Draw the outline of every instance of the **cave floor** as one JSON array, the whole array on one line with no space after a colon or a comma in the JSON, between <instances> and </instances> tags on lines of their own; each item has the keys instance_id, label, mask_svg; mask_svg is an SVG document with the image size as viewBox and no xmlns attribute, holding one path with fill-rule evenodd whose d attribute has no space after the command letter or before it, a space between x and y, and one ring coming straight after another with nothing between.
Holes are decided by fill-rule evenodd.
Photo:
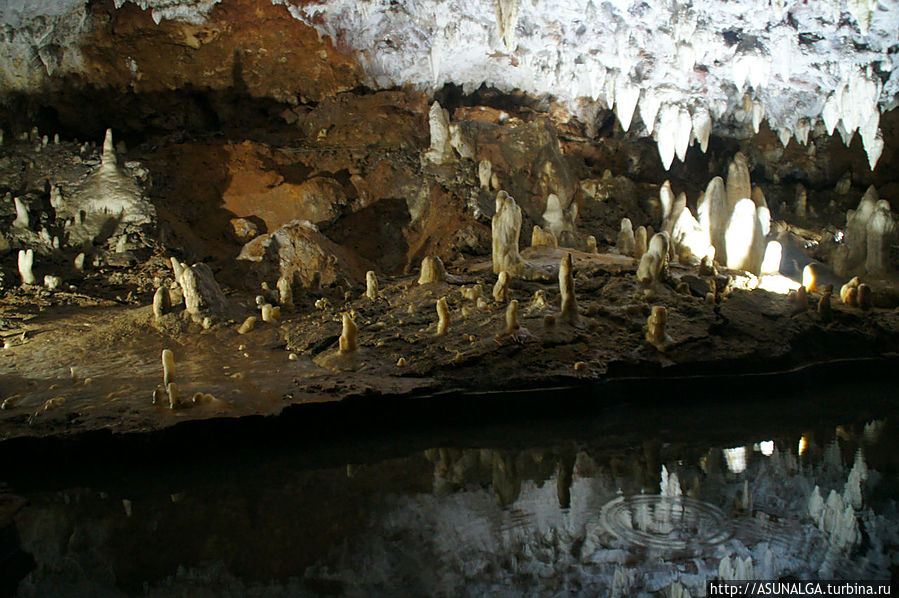
<instances>
[{"instance_id":1,"label":"cave floor","mask_svg":"<svg viewBox=\"0 0 899 598\"><path fill-rule=\"evenodd\" d=\"M0 441L24 437L60 437L101 429L119 433L156 431L190 420L279 414L290 405L410 395L436 401L452 392L473 393L583 385L632 378L662 379L679 376L718 376L785 371L831 360L889 357L899 349L899 315L892 309L873 308L866 311L833 302L833 318L827 322L816 312L818 297L813 294L803 306L783 294L752 288L757 281L731 271L729 286L717 289L717 302L707 304L704 293L710 280L691 266L672 264L669 281L647 291L638 286L634 276L635 262L630 258L550 248L529 248L522 255L551 274L546 281L512 281L508 295L520 302L518 334L505 334L505 306L490 297L494 277L487 261L472 261L451 269L446 282L418 285L416 276L383 280L376 302L357 291L315 305L315 295L297 297L295 311L285 312L279 324L259 321L251 332L239 335L236 328L255 311L254 298L246 293L228 295L238 314L205 330L176 308L155 321L151 306L133 306L72 293L23 288L0 299L5 347L0 353L0 401ZM559 320L559 291L552 269L566 251L573 253L579 321L573 326ZM175 377L182 406L175 409L152 403L153 392L162 381L161 349L172 349L176 361ZM646 320L653 305L667 306L669 343L661 350L645 341ZM359 350L348 356L336 356L342 313L349 312L358 326ZM437 337L435 301L445 296L451 313L447 334ZM480 286L481 304L471 298L475 284ZM534 297L541 290L545 305Z\"/></svg>"}]
</instances>

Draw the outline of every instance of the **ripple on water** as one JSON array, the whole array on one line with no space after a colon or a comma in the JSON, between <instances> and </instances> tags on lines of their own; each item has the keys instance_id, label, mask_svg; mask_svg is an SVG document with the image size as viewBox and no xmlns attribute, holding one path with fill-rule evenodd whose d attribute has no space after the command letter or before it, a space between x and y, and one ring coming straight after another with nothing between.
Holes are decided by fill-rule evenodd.
<instances>
[{"instance_id":1,"label":"ripple on water","mask_svg":"<svg viewBox=\"0 0 899 598\"><path fill-rule=\"evenodd\" d=\"M603 529L627 544L665 551L698 551L725 541L732 535L723 512L713 505L688 497L681 496L675 497L656 495L618 496L604 505L600 513L600 524Z\"/></svg>"}]
</instances>

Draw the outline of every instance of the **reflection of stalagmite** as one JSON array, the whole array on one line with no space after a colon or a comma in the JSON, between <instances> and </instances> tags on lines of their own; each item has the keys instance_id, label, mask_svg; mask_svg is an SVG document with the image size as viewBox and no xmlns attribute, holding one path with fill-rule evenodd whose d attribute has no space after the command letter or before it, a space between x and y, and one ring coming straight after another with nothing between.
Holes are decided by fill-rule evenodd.
<instances>
[{"instance_id":1,"label":"reflection of stalagmite","mask_svg":"<svg viewBox=\"0 0 899 598\"><path fill-rule=\"evenodd\" d=\"M420 275L418 282L419 286L438 282L445 282L446 278L446 272L442 260L436 256L426 256L422 261Z\"/></svg>"},{"instance_id":2,"label":"reflection of stalagmite","mask_svg":"<svg viewBox=\"0 0 899 598\"><path fill-rule=\"evenodd\" d=\"M559 277L559 283L561 298L561 308L560 319L570 324L576 324L579 320L572 268L572 258L570 253L566 253L562 259L560 264Z\"/></svg>"},{"instance_id":3,"label":"reflection of stalagmite","mask_svg":"<svg viewBox=\"0 0 899 598\"><path fill-rule=\"evenodd\" d=\"M492 220L492 260L493 270L495 274L505 271L515 276L522 269L522 260L519 253L518 243L522 217L520 209L512 197L504 191L499 191L496 198L496 212Z\"/></svg>"},{"instance_id":4,"label":"reflection of stalagmite","mask_svg":"<svg viewBox=\"0 0 899 598\"><path fill-rule=\"evenodd\" d=\"M339 340L339 354L347 354L356 351L358 347L357 336L357 326L348 313L344 313L342 317L342 331Z\"/></svg>"},{"instance_id":5,"label":"reflection of stalagmite","mask_svg":"<svg viewBox=\"0 0 899 598\"><path fill-rule=\"evenodd\" d=\"M446 335L449 321L449 311L446 299L445 297L441 297L436 303L436 309L438 317L437 331L435 335L440 336Z\"/></svg>"},{"instance_id":6,"label":"reflection of stalagmite","mask_svg":"<svg viewBox=\"0 0 899 598\"><path fill-rule=\"evenodd\" d=\"M618 234L616 245L618 251L621 255L632 256L634 253L636 240L631 220L628 218L623 218L621 221L620 230Z\"/></svg>"},{"instance_id":7,"label":"reflection of stalagmite","mask_svg":"<svg viewBox=\"0 0 899 598\"><path fill-rule=\"evenodd\" d=\"M659 281L667 277L668 266L669 244L667 233L658 233L653 236L648 249L641 259L639 263L636 275L639 282L645 285L649 285Z\"/></svg>"}]
</instances>

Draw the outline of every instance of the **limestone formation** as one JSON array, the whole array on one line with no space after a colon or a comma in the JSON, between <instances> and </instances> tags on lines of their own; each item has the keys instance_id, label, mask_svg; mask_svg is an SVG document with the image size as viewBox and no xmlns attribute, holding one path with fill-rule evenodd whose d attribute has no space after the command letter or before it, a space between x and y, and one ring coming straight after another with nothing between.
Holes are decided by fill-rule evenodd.
<instances>
[{"instance_id":1,"label":"limestone formation","mask_svg":"<svg viewBox=\"0 0 899 598\"><path fill-rule=\"evenodd\" d=\"M631 220L628 218L624 218L621 220L620 229L617 237L616 246L619 254L629 256L634 255L636 245L635 236Z\"/></svg>"},{"instance_id":2,"label":"limestone formation","mask_svg":"<svg viewBox=\"0 0 899 598\"><path fill-rule=\"evenodd\" d=\"M17 228L28 229L30 226L30 219L27 207L20 198L17 197L13 199L16 213L16 217L12 224L13 227Z\"/></svg>"},{"instance_id":3,"label":"limestone formation","mask_svg":"<svg viewBox=\"0 0 899 598\"><path fill-rule=\"evenodd\" d=\"M262 305L261 312L261 317L264 322L271 323L278 323L280 319L280 307L273 306L267 303Z\"/></svg>"},{"instance_id":4,"label":"limestone formation","mask_svg":"<svg viewBox=\"0 0 899 598\"><path fill-rule=\"evenodd\" d=\"M438 165L450 161L453 157L453 151L451 143L451 138L449 126L449 117L447 111L443 109L439 103L435 101L432 105L429 112L430 138L430 148L425 154L427 159L433 163Z\"/></svg>"},{"instance_id":5,"label":"limestone formation","mask_svg":"<svg viewBox=\"0 0 899 598\"><path fill-rule=\"evenodd\" d=\"M293 311L295 308L292 285L289 277L282 276L278 279L276 284L278 291L278 302L281 309L287 312Z\"/></svg>"},{"instance_id":6,"label":"limestone formation","mask_svg":"<svg viewBox=\"0 0 899 598\"><path fill-rule=\"evenodd\" d=\"M256 316L249 316L243 322L238 329L238 334L246 334L253 330L254 327L257 320Z\"/></svg>"},{"instance_id":7,"label":"limestone formation","mask_svg":"<svg viewBox=\"0 0 899 598\"><path fill-rule=\"evenodd\" d=\"M574 279L572 265L572 258L571 253L566 253L560 262L559 275L559 284L561 300L560 319L569 324L577 324L579 320L577 303L574 286Z\"/></svg>"},{"instance_id":8,"label":"limestone formation","mask_svg":"<svg viewBox=\"0 0 899 598\"><path fill-rule=\"evenodd\" d=\"M73 264L76 270L80 271L84 271L84 265L86 257L83 252L77 255L74 260Z\"/></svg>"},{"instance_id":9,"label":"limestone formation","mask_svg":"<svg viewBox=\"0 0 899 598\"><path fill-rule=\"evenodd\" d=\"M833 317L831 301L833 290L833 285L826 285L822 290L822 295L818 302L817 311L823 322L830 322Z\"/></svg>"},{"instance_id":10,"label":"limestone formation","mask_svg":"<svg viewBox=\"0 0 899 598\"><path fill-rule=\"evenodd\" d=\"M667 309L663 306L653 306L649 317L647 320L647 324L645 337L647 341L654 346L660 351L665 351L670 343L671 340L667 333L667 326L668 318Z\"/></svg>"},{"instance_id":11,"label":"limestone formation","mask_svg":"<svg viewBox=\"0 0 899 598\"><path fill-rule=\"evenodd\" d=\"M640 260L647 250L648 241L647 228L641 225L636 229L634 237L635 241L633 257Z\"/></svg>"},{"instance_id":12,"label":"limestone formation","mask_svg":"<svg viewBox=\"0 0 899 598\"><path fill-rule=\"evenodd\" d=\"M520 329L520 326L518 322L518 310L519 304L517 300L511 300L509 303L505 312L505 333L514 335L518 333Z\"/></svg>"},{"instance_id":13,"label":"limestone formation","mask_svg":"<svg viewBox=\"0 0 899 598\"><path fill-rule=\"evenodd\" d=\"M199 321L205 315L221 315L228 311L228 301L215 279L211 269L207 264L201 262L184 268L180 277L179 282L183 292L186 311L195 319Z\"/></svg>"},{"instance_id":14,"label":"limestone formation","mask_svg":"<svg viewBox=\"0 0 899 598\"><path fill-rule=\"evenodd\" d=\"M851 306L858 306L858 288L861 284L858 277L854 277L843 285L840 290L840 298L842 303Z\"/></svg>"},{"instance_id":15,"label":"limestone formation","mask_svg":"<svg viewBox=\"0 0 899 598\"><path fill-rule=\"evenodd\" d=\"M768 241L765 251L760 270L760 274L779 274L783 250L782 244L778 241Z\"/></svg>"},{"instance_id":16,"label":"limestone formation","mask_svg":"<svg viewBox=\"0 0 899 598\"><path fill-rule=\"evenodd\" d=\"M870 286L862 282L857 289L857 303L859 308L863 310L869 310L872 306L872 291Z\"/></svg>"},{"instance_id":17,"label":"limestone formation","mask_svg":"<svg viewBox=\"0 0 899 598\"><path fill-rule=\"evenodd\" d=\"M835 271L842 276L848 276L863 271L867 264L868 240L868 230L869 222L876 213L885 207L888 212L890 207L879 204L879 194L874 186L870 186L861 199L856 210L848 210L844 243L836 252L833 262ZM881 260L877 248L881 244L877 241L873 242L875 254L872 264L876 268ZM877 219L875 227L888 229L889 225L881 214Z\"/></svg>"},{"instance_id":18,"label":"limestone formation","mask_svg":"<svg viewBox=\"0 0 899 598\"><path fill-rule=\"evenodd\" d=\"M729 164L726 188L726 196L728 209L732 212L736 207L738 202L742 199L751 199L751 182L747 159L745 155L738 151L737 153Z\"/></svg>"},{"instance_id":19,"label":"limestone formation","mask_svg":"<svg viewBox=\"0 0 899 598\"><path fill-rule=\"evenodd\" d=\"M559 245L555 235L551 232L542 228L538 225L535 225L532 230L531 245L533 247L543 246L550 247L558 247Z\"/></svg>"},{"instance_id":20,"label":"limestone formation","mask_svg":"<svg viewBox=\"0 0 899 598\"><path fill-rule=\"evenodd\" d=\"M357 334L358 330L356 324L348 313L344 313L342 317L342 331L339 340L339 354L344 355L352 353L356 351L358 347Z\"/></svg>"},{"instance_id":21,"label":"limestone formation","mask_svg":"<svg viewBox=\"0 0 899 598\"><path fill-rule=\"evenodd\" d=\"M505 271L514 276L522 270L522 259L519 253L519 239L522 217L521 211L513 198L504 191L499 191L496 197L496 212L492 219L492 267L495 274Z\"/></svg>"},{"instance_id":22,"label":"limestone formation","mask_svg":"<svg viewBox=\"0 0 899 598\"><path fill-rule=\"evenodd\" d=\"M598 253L598 249L596 237L592 235L588 235L586 243L586 252L595 254Z\"/></svg>"},{"instance_id":23,"label":"limestone formation","mask_svg":"<svg viewBox=\"0 0 899 598\"><path fill-rule=\"evenodd\" d=\"M508 298L508 291L509 277L507 272L504 271L499 273L497 280L493 288L492 294L495 302L504 303Z\"/></svg>"},{"instance_id":24,"label":"limestone formation","mask_svg":"<svg viewBox=\"0 0 899 598\"><path fill-rule=\"evenodd\" d=\"M708 184L705 191L697 204L697 214L700 227L707 236L715 251L715 259L721 264L726 264L726 234L728 223L730 219L730 209L728 205L724 181L721 177L715 177Z\"/></svg>"},{"instance_id":25,"label":"limestone formation","mask_svg":"<svg viewBox=\"0 0 899 598\"><path fill-rule=\"evenodd\" d=\"M163 383L167 388L169 384L174 381L175 365L173 352L169 349L163 349L161 356L163 368Z\"/></svg>"},{"instance_id":26,"label":"limestone formation","mask_svg":"<svg viewBox=\"0 0 899 598\"><path fill-rule=\"evenodd\" d=\"M436 256L426 256L422 261L418 284L422 285L446 281L446 272L442 260Z\"/></svg>"},{"instance_id":27,"label":"limestone formation","mask_svg":"<svg viewBox=\"0 0 899 598\"><path fill-rule=\"evenodd\" d=\"M486 191L490 191L490 184L492 173L492 163L488 160L481 160L478 165L478 175L480 188Z\"/></svg>"},{"instance_id":28,"label":"limestone formation","mask_svg":"<svg viewBox=\"0 0 899 598\"><path fill-rule=\"evenodd\" d=\"M34 251L31 249L23 250L18 251L18 270L23 283L27 285L32 285L37 282L32 270L34 259Z\"/></svg>"},{"instance_id":29,"label":"limestone formation","mask_svg":"<svg viewBox=\"0 0 899 598\"><path fill-rule=\"evenodd\" d=\"M44 286L49 290L56 290L61 286L62 282L61 277L49 274L44 276Z\"/></svg>"},{"instance_id":30,"label":"limestone formation","mask_svg":"<svg viewBox=\"0 0 899 598\"><path fill-rule=\"evenodd\" d=\"M764 257L765 245L765 240L755 203L747 197L738 200L732 212L728 225L725 240L726 264L728 268L739 269L758 275Z\"/></svg>"},{"instance_id":31,"label":"limestone formation","mask_svg":"<svg viewBox=\"0 0 899 598\"><path fill-rule=\"evenodd\" d=\"M642 256L638 266L636 275L639 282L645 286L649 286L667 278L669 258L668 256L669 246L668 235L664 232L653 235L649 247L645 254Z\"/></svg>"},{"instance_id":32,"label":"limestone formation","mask_svg":"<svg viewBox=\"0 0 899 598\"><path fill-rule=\"evenodd\" d=\"M163 316L171 307L169 293L164 287L158 287L154 294L152 306L154 317L157 320Z\"/></svg>"},{"instance_id":33,"label":"limestone formation","mask_svg":"<svg viewBox=\"0 0 899 598\"><path fill-rule=\"evenodd\" d=\"M367 271L366 276L366 289L365 296L370 300L375 302L378 298L378 280L374 271Z\"/></svg>"},{"instance_id":34,"label":"limestone formation","mask_svg":"<svg viewBox=\"0 0 899 598\"><path fill-rule=\"evenodd\" d=\"M436 336L442 336L446 334L449 322L449 310L446 299L445 297L441 297L436 303L436 309L438 317L437 329Z\"/></svg>"},{"instance_id":35,"label":"limestone formation","mask_svg":"<svg viewBox=\"0 0 899 598\"><path fill-rule=\"evenodd\" d=\"M806 287L800 285L797 290L793 291L789 294L788 299L795 312L801 312L808 309L808 293Z\"/></svg>"},{"instance_id":36,"label":"limestone formation","mask_svg":"<svg viewBox=\"0 0 899 598\"><path fill-rule=\"evenodd\" d=\"M869 217L866 228L866 247L865 270L869 273L884 273L890 269L889 259L890 253L890 247L895 235L896 225L888 202L880 199L876 204L873 212Z\"/></svg>"},{"instance_id":37,"label":"limestone formation","mask_svg":"<svg viewBox=\"0 0 899 598\"><path fill-rule=\"evenodd\" d=\"M183 273L186 266L179 261L175 257L171 257L170 260L175 280L180 281L181 276Z\"/></svg>"},{"instance_id":38,"label":"limestone formation","mask_svg":"<svg viewBox=\"0 0 899 598\"><path fill-rule=\"evenodd\" d=\"M554 193L550 193L547 198L546 206L543 216L544 227L555 236L556 239L561 239L563 233L567 232L572 234L575 230L575 224L578 213L577 203L572 202L567 208L563 208L562 201L558 195Z\"/></svg>"},{"instance_id":39,"label":"limestone formation","mask_svg":"<svg viewBox=\"0 0 899 598\"><path fill-rule=\"evenodd\" d=\"M805 218L807 215L807 191L801 183L797 183L795 190L793 202L793 213L800 218Z\"/></svg>"}]
</instances>

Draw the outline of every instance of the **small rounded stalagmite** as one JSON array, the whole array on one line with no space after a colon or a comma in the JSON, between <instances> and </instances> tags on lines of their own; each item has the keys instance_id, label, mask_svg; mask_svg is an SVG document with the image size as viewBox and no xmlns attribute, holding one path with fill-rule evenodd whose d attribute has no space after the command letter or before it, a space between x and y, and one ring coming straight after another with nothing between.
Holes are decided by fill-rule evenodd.
<instances>
[{"instance_id":1,"label":"small rounded stalagmite","mask_svg":"<svg viewBox=\"0 0 899 598\"><path fill-rule=\"evenodd\" d=\"M436 303L436 309L438 316L437 330L436 335L441 336L445 335L447 331L449 320L449 310L446 299L445 297L441 297Z\"/></svg>"},{"instance_id":2,"label":"small rounded stalagmite","mask_svg":"<svg viewBox=\"0 0 899 598\"><path fill-rule=\"evenodd\" d=\"M348 313L344 313L342 317L342 331L339 340L339 354L347 354L356 351L358 347L358 341L357 339L358 329L354 321Z\"/></svg>"},{"instance_id":3,"label":"small rounded stalagmite","mask_svg":"<svg viewBox=\"0 0 899 598\"><path fill-rule=\"evenodd\" d=\"M498 275L497 281L494 286L492 293L494 300L499 303L504 303L508 298L508 284L509 276L506 271L502 271Z\"/></svg>"}]
</instances>

